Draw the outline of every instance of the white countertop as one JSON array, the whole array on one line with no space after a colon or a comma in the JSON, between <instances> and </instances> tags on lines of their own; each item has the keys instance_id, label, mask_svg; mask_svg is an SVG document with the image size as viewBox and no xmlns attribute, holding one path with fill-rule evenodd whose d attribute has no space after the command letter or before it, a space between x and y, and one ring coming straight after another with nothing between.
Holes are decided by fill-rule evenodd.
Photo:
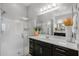
<instances>
[{"instance_id":1,"label":"white countertop","mask_svg":"<svg viewBox=\"0 0 79 59\"><path fill-rule=\"evenodd\" d=\"M77 47L77 43L71 43L66 41L66 37L62 37L54 36L47 36L50 38L46 38L46 35L41 35L39 36L29 36L29 38L33 38L33 39L45 42L52 44L58 45L61 46L72 49L77 50L79 50Z\"/></svg>"}]
</instances>

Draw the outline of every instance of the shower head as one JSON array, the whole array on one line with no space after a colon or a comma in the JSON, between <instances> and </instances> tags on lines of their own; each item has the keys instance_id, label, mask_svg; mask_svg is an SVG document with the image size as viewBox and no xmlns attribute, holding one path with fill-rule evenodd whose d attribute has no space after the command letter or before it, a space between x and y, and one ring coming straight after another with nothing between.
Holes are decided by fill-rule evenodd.
<instances>
[{"instance_id":1,"label":"shower head","mask_svg":"<svg viewBox=\"0 0 79 59\"><path fill-rule=\"evenodd\" d=\"M1 12L2 15L6 13L3 9L0 8Z\"/></svg>"},{"instance_id":2,"label":"shower head","mask_svg":"<svg viewBox=\"0 0 79 59\"><path fill-rule=\"evenodd\" d=\"M2 15L6 13L5 11L2 11Z\"/></svg>"}]
</instances>

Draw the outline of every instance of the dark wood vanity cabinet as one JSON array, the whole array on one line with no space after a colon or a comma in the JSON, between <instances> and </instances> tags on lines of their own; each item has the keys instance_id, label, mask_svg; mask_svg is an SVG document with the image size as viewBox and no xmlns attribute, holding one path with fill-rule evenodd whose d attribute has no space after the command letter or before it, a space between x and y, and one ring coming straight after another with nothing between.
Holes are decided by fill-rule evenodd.
<instances>
[{"instance_id":1,"label":"dark wood vanity cabinet","mask_svg":"<svg viewBox=\"0 0 79 59\"><path fill-rule=\"evenodd\" d=\"M67 48L56 45L44 42L30 38L30 47L29 45L30 50L29 53L34 56L78 56L78 51Z\"/></svg>"},{"instance_id":2,"label":"dark wood vanity cabinet","mask_svg":"<svg viewBox=\"0 0 79 59\"><path fill-rule=\"evenodd\" d=\"M29 53L34 56L51 56L51 49L50 44L36 40L32 39L30 39L30 47L29 45L30 49Z\"/></svg>"}]
</instances>

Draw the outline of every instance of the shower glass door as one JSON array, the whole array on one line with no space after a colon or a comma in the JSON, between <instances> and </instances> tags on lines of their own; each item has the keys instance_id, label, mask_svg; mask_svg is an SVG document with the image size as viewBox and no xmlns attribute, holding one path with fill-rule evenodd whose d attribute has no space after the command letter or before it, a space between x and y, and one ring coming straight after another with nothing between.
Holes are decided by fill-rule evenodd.
<instances>
[{"instance_id":1,"label":"shower glass door","mask_svg":"<svg viewBox=\"0 0 79 59\"><path fill-rule=\"evenodd\" d=\"M1 8L0 10L0 33L1 31Z\"/></svg>"}]
</instances>

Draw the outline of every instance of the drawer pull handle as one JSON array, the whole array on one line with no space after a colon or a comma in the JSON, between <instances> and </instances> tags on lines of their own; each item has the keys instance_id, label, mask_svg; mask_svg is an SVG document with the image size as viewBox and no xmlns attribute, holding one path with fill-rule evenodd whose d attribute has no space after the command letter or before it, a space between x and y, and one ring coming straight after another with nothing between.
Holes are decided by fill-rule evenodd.
<instances>
[{"instance_id":1,"label":"drawer pull handle","mask_svg":"<svg viewBox=\"0 0 79 59\"><path fill-rule=\"evenodd\" d=\"M56 50L58 50L62 52L66 52L66 51L56 48Z\"/></svg>"}]
</instances>

